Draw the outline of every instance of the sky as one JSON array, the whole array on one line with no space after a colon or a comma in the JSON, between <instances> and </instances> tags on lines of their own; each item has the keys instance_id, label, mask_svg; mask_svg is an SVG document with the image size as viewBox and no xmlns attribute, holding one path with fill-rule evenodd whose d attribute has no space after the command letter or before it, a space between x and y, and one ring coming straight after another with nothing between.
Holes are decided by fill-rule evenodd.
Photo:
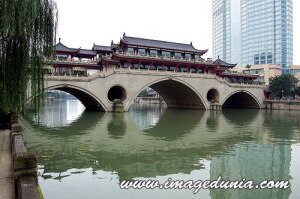
<instances>
[{"instance_id":1,"label":"sky","mask_svg":"<svg viewBox=\"0 0 300 199\"><path fill-rule=\"evenodd\" d=\"M91 49L94 43L100 45L110 45L111 41L119 42L124 32L129 36L153 39L177 42L182 43L189 43L192 41L195 48L200 49L207 49L209 50L204 57L212 57L212 23L211 4L212 0L122 0L56 0L58 11L58 25L57 38L61 38L61 42L69 47L79 48L79 47ZM300 66L300 12L295 12L296 10L300 10L300 0L294 0L294 63Z\"/></svg>"}]
</instances>

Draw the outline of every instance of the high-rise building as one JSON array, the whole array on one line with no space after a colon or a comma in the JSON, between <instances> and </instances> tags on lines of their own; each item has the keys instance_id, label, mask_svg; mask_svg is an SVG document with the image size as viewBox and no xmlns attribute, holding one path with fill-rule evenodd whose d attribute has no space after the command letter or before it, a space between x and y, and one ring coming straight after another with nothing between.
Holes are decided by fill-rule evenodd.
<instances>
[{"instance_id":1,"label":"high-rise building","mask_svg":"<svg viewBox=\"0 0 300 199\"><path fill-rule=\"evenodd\" d=\"M229 63L236 63L240 66L262 64L280 64L284 70L293 64L293 0L212 0L213 30L213 59L215 60L219 56L223 60Z\"/></svg>"}]
</instances>

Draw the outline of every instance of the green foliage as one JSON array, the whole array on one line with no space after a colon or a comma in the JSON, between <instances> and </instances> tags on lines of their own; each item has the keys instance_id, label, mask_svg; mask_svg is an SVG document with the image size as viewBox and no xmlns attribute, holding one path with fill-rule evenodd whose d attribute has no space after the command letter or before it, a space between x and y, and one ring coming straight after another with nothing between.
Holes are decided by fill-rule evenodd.
<instances>
[{"instance_id":1,"label":"green foliage","mask_svg":"<svg viewBox=\"0 0 300 199\"><path fill-rule=\"evenodd\" d=\"M147 97L147 92L148 94L147 88L143 90L138 96L139 97Z\"/></svg>"},{"instance_id":2,"label":"green foliage","mask_svg":"<svg viewBox=\"0 0 300 199\"><path fill-rule=\"evenodd\" d=\"M296 95L300 96L300 87L296 87L298 88L295 88L295 90L293 90L292 94L295 95Z\"/></svg>"},{"instance_id":3,"label":"green foliage","mask_svg":"<svg viewBox=\"0 0 300 199\"><path fill-rule=\"evenodd\" d=\"M270 91L272 96L276 98L279 98L293 96L294 93L296 88L296 85L298 81L293 75L289 74L282 74L284 75L273 77L275 78L270 78Z\"/></svg>"},{"instance_id":4,"label":"green foliage","mask_svg":"<svg viewBox=\"0 0 300 199\"><path fill-rule=\"evenodd\" d=\"M24 106L27 94L27 88L31 89L32 96L38 95L43 89L43 75L44 71L42 67L42 60L44 56L51 56L53 53L53 47L55 40L57 13L56 4L51 0L0 0L1 9L0 10L0 110L7 112L20 112ZM41 96L34 99L35 109L38 109L41 103Z\"/></svg>"}]
</instances>

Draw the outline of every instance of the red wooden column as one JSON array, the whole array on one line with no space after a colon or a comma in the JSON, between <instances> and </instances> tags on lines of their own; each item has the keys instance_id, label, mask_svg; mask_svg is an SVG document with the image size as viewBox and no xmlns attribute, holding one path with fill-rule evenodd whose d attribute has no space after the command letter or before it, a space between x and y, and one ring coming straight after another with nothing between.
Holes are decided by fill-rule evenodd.
<instances>
[{"instance_id":1,"label":"red wooden column","mask_svg":"<svg viewBox=\"0 0 300 199\"><path fill-rule=\"evenodd\" d=\"M107 71L108 66L108 62L106 61L104 61L105 72L106 71Z\"/></svg>"},{"instance_id":2,"label":"red wooden column","mask_svg":"<svg viewBox=\"0 0 300 199\"><path fill-rule=\"evenodd\" d=\"M207 70L207 68L203 68L204 74L206 74Z\"/></svg>"},{"instance_id":3,"label":"red wooden column","mask_svg":"<svg viewBox=\"0 0 300 199\"><path fill-rule=\"evenodd\" d=\"M178 64L174 67L176 68L176 73L178 70L179 64Z\"/></svg>"},{"instance_id":4,"label":"red wooden column","mask_svg":"<svg viewBox=\"0 0 300 199\"><path fill-rule=\"evenodd\" d=\"M126 64L127 69L130 70L130 65L131 61L129 59Z\"/></svg>"}]
</instances>

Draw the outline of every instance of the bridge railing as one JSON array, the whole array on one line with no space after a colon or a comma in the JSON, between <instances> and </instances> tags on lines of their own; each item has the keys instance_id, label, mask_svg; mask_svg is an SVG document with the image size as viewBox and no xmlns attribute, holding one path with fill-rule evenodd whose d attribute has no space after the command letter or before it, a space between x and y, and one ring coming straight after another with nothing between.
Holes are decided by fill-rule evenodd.
<instances>
[{"instance_id":1,"label":"bridge railing","mask_svg":"<svg viewBox=\"0 0 300 199\"><path fill-rule=\"evenodd\" d=\"M74 63L89 64L99 64L97 63L101 60L99 59L94 60L88 59L72 59L68 58L64 59L59 58L53 59L49 58L45 58L43 61L46 63L60 62L65 63Z\"/></svg>"},{"instance_id":2,"label":"bridge railing","mask_svg":"<svg viewBox=\"0 0 300 199\"><path fill-rule=\"evenodd\" d=\"M189 57L190 58L186 58L182 57L178 58L174 56L158 55L157 54L153 55L147 53L147 54L134 53L124 52L118 52L117 50L116 54L120 56L132 57L139 58L152 58L159 59L172 60L188 62L199 63L211 64L212 62L212 60L210 59L204 60L206 59L199 58L193 59Z\"/></svg>"}]
</instances>

